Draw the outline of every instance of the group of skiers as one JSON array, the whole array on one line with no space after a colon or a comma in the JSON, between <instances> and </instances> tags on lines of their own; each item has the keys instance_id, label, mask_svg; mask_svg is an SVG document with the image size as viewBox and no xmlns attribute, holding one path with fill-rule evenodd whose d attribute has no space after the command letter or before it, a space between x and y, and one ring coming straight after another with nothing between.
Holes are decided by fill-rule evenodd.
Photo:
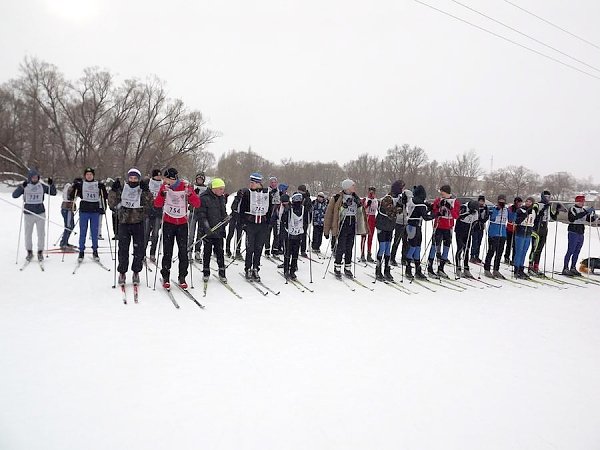
<instances>
[{"instance_id":1,"label":"group of skiers","mask_svg":"<svg viewBox=\"0 0 600 450\"><path fill-rule=\"evenodd\" d=\"M250 173L247 187L237 190L228 215L225 181L215 177L207 185L205 173L198 173L193 184L181 178L176 168L154 169L146 179L136 167L129 170L123 183L118 178L108 187L95 179L95 170L89 166L83 172L83 176L64 186L61 210L65 228L59 245L63 252L78 251L78 263L84 260L88 230L92 245L92 258L98 260L99 219L109 207L112 212L117 248L119 285L126 284L130 248L133 244L132 281L136 286L146 258L159 266L163 287L170 288L174 248L177 243L177 284L186 290L190 262L202 263L203 281L208 282L211 273L210 262L214 252L219 281L227 283L225 256L244 260L244 274L247 280L260 282L261 257L283 257L281 268L286 279L297 280L298 257L308 257L307 248L319 256L324 238L332 240L333 276L354 278L352 266L356 259L355 237L361 235L359 261L375 264L375 279L393 282L392 267L401 264L407 278L447 277L446 265L453 264L456 276L471 278L470 263L483 265L485 277L503 279L500 269L501 261L513 265L515 278L525 279L540 274L540 258L546 243L549 222L557 219L560 210L568 211L568 251L564 258L563 276L578 276L576 265L583 243L585 227L596 221L594 208L585 206L584 196L576 196L574 205L567 210L561 203L551 201L551 192L544 190L539 199L515 197L512 205L507 205L506 195L499 195L495 205L488 205L484 196L461 204L447 184L440 187L439 195L429 203L424 187L419 185L408 190L402 180L395 180L386 195L378 198L376 187L369 187L365 198L358 197L354 180L346 179L341 182L341 190L328 198L320 191L313 200L305 184L290 193L289 186L272 175L266 185L260 172ZM45 236L45 218L44 195L56 196L56 188L51 177L43 184L38 171L30 170L27 178L13 193L14 199L23 196L26 260L33 259L33 227L37 228L37 258L43 260ZM73 229L77 197L79 201L79 244L76 248L67 242ZM431 220L433 226L431 241L423 243L423 226ZM421 254L428 249L426 266L427 274L422 271ZM484 261L479 258L485 235L487 239ZM372 250L375 233L379 244L374 260ZM399 248L401 256L400 263L395 259ZM525 259L530 248L527 271ZM245 251L240 245L245 236ZM456 240L455 251L453 245L453 233Z\"/></svg>"}]
</instances>

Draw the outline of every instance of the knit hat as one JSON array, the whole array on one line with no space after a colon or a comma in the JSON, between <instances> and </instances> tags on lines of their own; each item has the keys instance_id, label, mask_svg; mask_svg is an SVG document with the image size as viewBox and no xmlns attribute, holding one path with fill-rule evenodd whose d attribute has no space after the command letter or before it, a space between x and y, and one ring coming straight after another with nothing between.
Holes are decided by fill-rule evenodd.
<instances>
[{"instance_id":1,"label":"knit hat","mask_svg":"<svg viewBox=\"0 0 600 450\"><path fill-rule=\"evenodd\" d=\"M169 168L164 172L164 176L167 178L172 179L177 179L178 175L178 171L174 168Z\"/></svg>"},{"instance_id":2,"label":"knit hat","mask_svg":"<svg viewBox=\"0 0 600 450\"><path fill-rule=\"evenodd\" d=\"M217 188L221 188L225 187L225 182L220 178L214 178L211 182L211 188L213 189Z\"/></svg>"},{"instance_id":3,"label":"knit hat","mask_svg":"<svg viewBox=\"0 0 600 450\"><path fill-rule=\"evenodd\" d=\"M418 185L413 188L413 202L416 204L420 204L424 202L426 198L426 193L425 189L422 185Z\"/></svg>"},{"instance_id":4,"label":"knit hat","mask_svg":"<svg viewBox=\"0 0 600 450\"><path fill-rule=\"evenodd\" d=\"M515 196L513 203L521 202L524 200L521 197L517 196L516 198Z\"/></svg>"},{"instance_id":5,"label":"knit hat","mask_svg":"<svg viewBox=\"0 0 600 450\"><path fill-rule=\"evenodd\" d=\"M451 189L450 185L445 184L447 185L442 185L439 190L441 191L439 192L444 192L448 194L451 194Z\"/></svg>"},{"instance_id":6,"label":"knit hat","mask_svg":"<svg viewBox=\"0 0 600 450\"><path fill-rule=\"evenodd\" d=\"M160 176L160 172L161 173L159 169L153 169L151 173L151 177L153 177Z\"/></svg>"},{"instance_id":7,"label":"knit hat","mask_svg":"<svg viewBox=\"0 0 600 450\"><path fill-rule=\"evenodd\" d=\"M298 186L298 191L302 192L306 192L307 190L307 189L306 185L302 184Z\"/></svg>"},{"instance_id":8,"label":"knit hat","mask_svg":"<svg viewBox=\"0 0 600 450\"><path fill-rule=\"evenodd\" d=\"M280 201L283 203L288 203L290 200L290 198L288 194L282 194L280 197Z\"/></svg>"},{"instance_id":9,"label":"knit hat","mask_svg":"<svg viewBox=\"0 0 600 450\"><path fill-rule=\"evenodd\" d=\"M481 200L485 201L485 196L483 195L479 195L478 197L478 201L482 201Z\"/></svg>"},{"instance_id":10,"label":"knit hat","mask_svg":"<svg viewBox=\"0 0 600 450\"><path fill-rule=\"evenodd\" d=\"M141 172L136 168L131 168L130 170L129 168L128 174L127 172L128 177L135 176L140 180L141 178Z\"/></svg>"},{"instance_id":11,"label":"knit hat","mask_svg":"<svg viewBox=\"0 0 600 450\"><path fill-rule=\"evenodd\" d=\"M303 197L301 192L295 192L291 197L291 201L294 203L302 202L303 201Z\"/></svg>"},{"instance_id":12,"label":"knit hat","mask_svg":"<svg viewBox=\"0 0 600 450\"><path fill-rule=\"evenodd\" d=\"M288 184L284 183L280 183L278 186L278 190L281 192L285 192L287 191L289 187Z\"/></svg>"},{"instance_id":13,"label":"knit hat","mask_svg":"<svg viewBox=\"0 0 600 450\"><path fill-rule=\"evenodd\" d=\"M347 190L351 188L355 183L355 182L350 179L346 179L342 181L341 186L343 190Z\"/></svg>"},{"instance_id":14,"label":"knit hat","mask_svg":"<svg viewBox=\"0 0 600 450\"><path fill-rule=\"evenodd\" d=\"M250 181L257 183L262 183L263 179L262 175L261 174L257 172L253 172L250 176Z\"/></svg>"},{"instance_id":15,"label":"knit hat","mask_svg":"<svg viewBox=\"0 0 600 450\"><path fill-rule=\"evenodd\" d=\"M206 178L205 174L204 172L201 172L197 173L195 177L196 179L198 178L202 178L204 181Z\"/></svg>"},{"instance_id":16,"label":"knit hat","mask_svg":"<svg viewBox=\"0 0 600 450\"><path fill-rule=\"evenodd\" d=\"M269 182L276 181L277 183L278 179L276 176L270 176L269 178Z\"/></svg>"},{"instance_id":17,"label":"knit hat","mask_svg":"<svg viewBox=\"0 0 600 450\"><path fill-rule=\"evenodd\" d=\"M322 192L318 192L317 197L320 197L325 198L325 194Z\"/></svg>"},{"instance_id":18,"label":"knit hat","mask_svg":"<svg viewBox=\"0 0 600 450\"><path fill-rule=\"evenodd\" d=\"M27 178L30 183L32 179L32 178L36 176L39 178L40 175L38 171L37 170L32 168L28 171L28 175Z\"/></svg>"},{"instance_id":19,"label":"knit hat","mask_svg":"<svg viewBox=\"0 0 600 450\"><path fill-rule=\"evenodd\" d=\"M580 194L575 197L575 202L585 202L585 196Z\"/></svg>"},{"instance_id":20,"label":"knit hat","mask_svg":"<svg viewBox=\"0 0 600 450\"><path fill-rule=\"evenodd\" d=\"M497 198L497 201L500 202L500 200L504 200L502 201L506 202L506 195L502 194L499 194Z\"/></svg>"},{"instance_id":21,"label":"knit hat","mask_svg":"<svg viewBox=\"0 0 600 450\"><path fill-rule=\"evenodd\" d=\"M91 167L86 167L84 170L83 175L85 176L86 173L90 172L95 175L95 170Z\"/></svg>"},{"instance_id":22,"label":"knit hat","mask_svg":"<svg viewBox=\"0 0 600 450\"><path fill-rule=\"evenodd\" d=\"M391 186L391 192L393 197L396 197L401 194L404 188L405 184L403 180L396 180Z\"/></svg>"}]
</instances>

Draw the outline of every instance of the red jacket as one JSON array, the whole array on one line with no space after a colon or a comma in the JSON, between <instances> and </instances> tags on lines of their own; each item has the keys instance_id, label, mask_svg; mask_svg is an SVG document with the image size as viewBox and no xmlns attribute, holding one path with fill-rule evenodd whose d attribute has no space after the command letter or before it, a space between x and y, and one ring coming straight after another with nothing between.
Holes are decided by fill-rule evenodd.
<instances>
[{"instance_id":1,"label":"red jacket","mask_svg":"<svg viewBox=\"0 0 600 450\"><path fill-rule=\"evenodd\" d=\"M193 186L189 184L184 180L178 180L171 185L164 184L160 186L158 194L154 201L154 206L157 208L163 208L163 214L164 222L171 223L177 225L185 224L188 222L187 213L187 207L188 203L195 208L199 208L201 203L199 197L194 191ZM169 214L170 205L165 206L167 191L179 192L183 192L184 197L181 202L181 204L171 213L177 216L181 215L181 217L175 217Z\"/></svg>"},{"instance_id":2,"label":"red jacket","mask_svg":"<svg viewBox=\"0 0 600 450\"><path fill-rule=\"evenodd\" d=\"M434 227L441 230L450 230L453 228L455 219L459 218L460 206L460 201L454 198L442 199L438 197L434 200L433 207L433 214L435 218ZM450 204L450 208L446 205L442 206L440 204L442 200Z\"/></svg>"}]
</instances>

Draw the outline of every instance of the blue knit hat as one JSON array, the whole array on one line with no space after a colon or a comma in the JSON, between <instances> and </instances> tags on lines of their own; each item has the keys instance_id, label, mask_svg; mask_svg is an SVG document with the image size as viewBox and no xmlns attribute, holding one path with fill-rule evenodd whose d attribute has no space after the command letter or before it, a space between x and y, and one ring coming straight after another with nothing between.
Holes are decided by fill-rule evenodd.
<instances>
[{"instance_id":1,"label":"blue knit hat","mask_svg":"<svg viewBox=\"0 0 600 450\"><path fill-rule=\"evenodd\" d=\"M262 175L258 172L255 172L250 175L250 181L257 183L262 183L263 179Z\"/></svg>"}]
</instances>

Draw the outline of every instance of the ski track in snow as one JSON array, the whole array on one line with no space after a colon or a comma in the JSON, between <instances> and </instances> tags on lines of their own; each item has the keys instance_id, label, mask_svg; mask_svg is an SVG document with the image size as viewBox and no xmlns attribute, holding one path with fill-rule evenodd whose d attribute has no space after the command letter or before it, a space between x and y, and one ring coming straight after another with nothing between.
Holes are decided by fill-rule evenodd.
<instances>
[{"instance_id":1,"label":"ski track in snow","mask_svg":"<svg viewBox=\"0 0 600 450\"><path fill-rule=\"evenodd\" d=\"M313 285L308 285L308 264L300 264L298 275L315 293L282 288L284 281L272 263L263 262L261 274L264 282L282 293L263 297L236 274L240 266L229 267L228 281L244 298L239 300L212 278L206 298L202 298L201 272L194 268L194 294L207 308L202 310L174 288L173 292L182 308L176 309L161 288L147 289L143 270L139 304L134 304L132 287L128 285L129 304L123 305L119 288L113 290L113 264L107 252L100 257L112 272L106 272L88 258L74 276L76 254L50 255L43 273L34 261L23 272L19 272L25 253L21 244L19 265L15 261L20 211L2 202L0 231L1 267L9 282L0 300L0 448L9 450L32 449L416 449L552 449L587 450L598 447L600 440L596 414L600 405L600 286L559 290L541 286L535 290L506 285L501 289L469 289L462 293L440 288L434 294L412 284L418 295L406 295L379 283L372 293L357 285L354 293L328 275L323 281L324 265L313 264ZM560 270L566 244L566 226L560 224L555 267ZM59 196L51 199L51 219L62 224ZM600 239L592 229L592 256L600 256ZM358 278L371 287L366 273L375 269L358 267ZM62 230L50 224L50 243L54 243ZM554 243L554 227L550 224L548 258ZM587 257L589 233L581 255ZM3 198L21 204L3 192Z\"/></svg>"}]
</instances>

